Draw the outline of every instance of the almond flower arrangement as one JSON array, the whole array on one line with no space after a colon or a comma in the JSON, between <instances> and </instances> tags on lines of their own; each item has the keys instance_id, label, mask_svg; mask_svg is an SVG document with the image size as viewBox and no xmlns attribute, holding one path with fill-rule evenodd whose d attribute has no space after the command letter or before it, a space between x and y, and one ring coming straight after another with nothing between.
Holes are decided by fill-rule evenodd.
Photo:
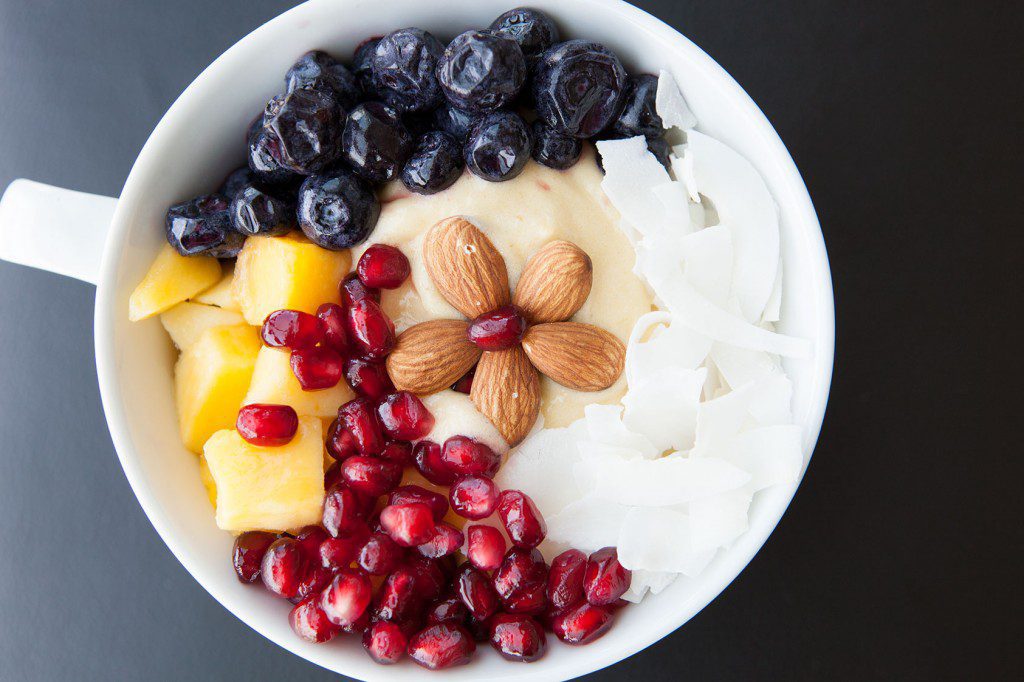
<instances>
[{"instance_id":1,"label":"almond flower arrangement","mask_svg":"<svg viewBox=\"0 0 1024 682\"><path fill-rule=\"evenodd\" d=\"M593 325L568 321L585 303L592 286L592 263L586 252L568 241L553 241L544 246L526 263L514 294L510 291L506 262L487 237L463 217L451 217L436 224L425 238L424 257L427 273L443 297L469 320L434 320L415 325L401 334L386 366L396 388L423 395L446 389L476 365L470 399L512 446L522 441L535 423L540 409L540 373L576 391L598 391L613 385L624 369L625 345L611 333Z\"/></svg>"}]
</instances>

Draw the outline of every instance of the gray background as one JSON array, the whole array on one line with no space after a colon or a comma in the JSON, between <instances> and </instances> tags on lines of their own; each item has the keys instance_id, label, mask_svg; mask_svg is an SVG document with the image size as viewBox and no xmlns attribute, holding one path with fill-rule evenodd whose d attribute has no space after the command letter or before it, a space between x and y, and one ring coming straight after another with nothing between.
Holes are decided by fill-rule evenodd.
<instances>
[{"instance_id":1,"label":"gray background","mask_svg":"<svg viewBox=\"0 0 1024 682\"><path fill-rule=\"evenodd\" d=\"M1020 499L1019 397L1006 371L1020 368L1019 341L1006 331L1008 314L1019 313L1020 195L1021 11L1011 2L648 1L636 3L685 32L736 77L773 121L804 174L821 217L835 276L839 326L837 370L825 428L806 482L766 547L728 590L685 627L643 652L591 679L1021 679L1020 590L1002 586L1020 577L1021 522L1012 501ZM101 412L92 355L92 287L18 266L0 265L0 680L174 680L327 679L331 676L264 640L220 607L177 563L142 514L116 461ZM0 187L19 176L114 197L152 127L179 92L221 51L292 3L282 0L35 0L0 0Z\"/></svg>"}]
</instances>

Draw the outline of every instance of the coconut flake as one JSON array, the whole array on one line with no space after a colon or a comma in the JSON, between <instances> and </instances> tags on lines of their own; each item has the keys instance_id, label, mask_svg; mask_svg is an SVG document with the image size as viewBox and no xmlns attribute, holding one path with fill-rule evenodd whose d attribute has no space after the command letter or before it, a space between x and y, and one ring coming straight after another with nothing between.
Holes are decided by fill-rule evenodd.
<instances>
[{"instance_id":1,"label":"coconut flake","mask_svg":"<svg viewBox=\"0 0 1024 682\"><path fill-rule=\"evenodd\" d=\"M720 224L693 233L682 238L681 244L685 260L683 272L685 277L695 289L717 306L722 307L727 305L731 287L734 252L731 232L728 226Z\"/></svg>"},{"instance_id":2,"label":"coconut flake","mask_svg":"<svg viewBox=\"0 0 1024 682\"><path fill-rule=\"evenodd\" d=\"M687 131L697 126L697 119L688 105L674 77L667 70L660 70L655 100L656 113L661 117L664 129L677 128Z\"/></svg>"},{"instance_id":3,"label":"coconut flake","mask_svg":"<svg viewBox=\"0 0 1024 682\"><path fill-rule=\"evenodd\" d=\"M666 311L653 311L640 317L635 324L628 341L624 371L628 385L637 386L658 375L667 367L678 367L695 370L706 358L712 346L711 339L688 328L680 322L675 321L674 316Z\"/></svg>"},{"instance_id":4,"label":"coconut flake","mask_svg":"<svg viewBox=\"0 0 1024 682\"><path fill-rule=\"evenodd\" d=\"M750 475L729 462L716 458L688 458L680 456L671 456L653 460L627 460L607 458L585 457L575 465L578 475L583 468L588 470L586 477L594 481L594 496L625 506L672 506L741 487L751 479Z\"/></svg>"},{"instance_id":5,"label":"coconut flake","mask_svg":"<svg viewBox=\"0 0 1024 682\"><path fill-rule=\"evenodd\" d=\"M588 554L604 547L616 546L628 508L591 495L574 501L557 514L545 516L547 527L547 538L551 541L576 548Z\"/></svg>"},{"instance_id":6,"label":"coconut flake","mask_svg":"<svg viewBox=\"0 0 1024 682\"><path fill-rule=\"evenodd\" d=\"M780 256L776 278L772 291L766 304L764 312L761 319L761 323L768 323L780 321L781 304L782 300L783 270L783 264Z\"/></svg>"},{"instance_id":7,"label":"coconut flake","mask_svg":"<svg viewBox=\"0 0 1024 682\"><path fill-rule=\"evenodd\" d=\"M590 443L622 448L636 452L638 456L647 459L651 459L659 455L660 451L656 449L649 439L642 435L629 430L622 421L623 405L603 405L593 404L585 407L585 420Z\"/></svg>"},{"instance_id":8,"label":"coconut flake","mask_svg":"<svg viewBox=\"0 0 1024 682\"><path fill-rule=\"evenodd\" d=\"M697 575L713 558L715 551L695 551L692 544L689 521L686 514L667 508L637 508L630 509L622 525L617 547L619 561L625 567L632 570L661 571L679 573L689 576Z\"/></svg>"},{"instance_id":9,"label":"coconut flake","mask_svg":"<svg viewBox=\"0 0 1024 682\"><path fill-rule=\"evenodd\" d=\"M663 205L653 195L652 188L672 181L667 171L647 148L646 140L642 135L628 139L600 141L596 143L605 171L601 186L605 194L626 221L643 236L665 228L668 222Z\"/></svg>"},{"instance_id":10,"label":"coconut flake","mask_svg":"<svg viewBox=\"0 0 1024 682\"><path fill-rule=\"evenodd\" d=\"M764 352L740 348L719 342L712 344L710 355L715 365L730 387L735 388L782 371L776 357Z\"/></svg>"},{"instance_id":11,"label":"coconut flake","mask_svg":"<svg viewBox=\"0 0 1024 682\"><path fill-rule=\"evenodd\" d=\"M707 372L703 369L694 370L670 366L662 369L660 373L650 376L637 385L630 385L629 390L623 398L625 409L623 421L629 430L646 436L658 451L687 449L692 446L701 391Z\"/></svg>"},{"instance_id":12,"label":"coconut flake","mask_svg":"<svg viewBox=\"0 0 1024 682\"><path fill-rule=\"evenodd\" d=\"M580 428L574 425L569 427L556 429L542 429L531 434L518 446L501 468L494 479L500 489L518 489L527 492L545 517L555 514L580 497L585 492L574 484L573 467L580 457L576 446L583 434Z\"/></svg>"},{"instance_id":13,"label":"coconut flake","mask_svg":"<svg viewBox=\"0 0 1024 682\"><path fill-rule=\"evenodd\" d=\"M802 428L796 425L778 425L757 428L741 432L722 448L722 457L751 475L749 487L753 492L775 485L791 482L797 478L803 465L802 438Z\"/></svg>"},{"instance_id":14,"label":"coconut flake","mask_svg":"<svg viewBox=\"0 0 1024 682\"><path fill-rule=\"evenodd\" d=\"M748 486L741 490L731 491L715 496L692 501L688 506L688 517L691 545L694 552L704 552L726 546L748 529L748 512L752 497Z\"/></svg>"}]
</instances>

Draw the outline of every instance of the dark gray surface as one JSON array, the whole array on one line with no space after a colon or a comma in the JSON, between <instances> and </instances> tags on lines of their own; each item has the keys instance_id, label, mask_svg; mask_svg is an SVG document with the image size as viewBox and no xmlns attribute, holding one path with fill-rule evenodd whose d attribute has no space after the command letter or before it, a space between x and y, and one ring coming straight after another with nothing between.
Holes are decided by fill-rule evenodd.
<instances>
[{"instance_id":1,"label":"dark gray surface","mask_svg":"<svg viewBox=\"0 0 1024 682\"><path fill-rule=\"evenodd\" d=\"M1022 546L1019 516L1005 506L1019 498L1020 444L1011 428L1020 401L1005 373L1021 357L992 310L1019 311L1019 243L1020 214L1007 203L1021 188L1019 86L1021 14L1015 3L857 3L787 0L769 2L637 2L690 36L737 78L773 121L806 177L824 226L838 294L839 356L829 415L809 474L787 515L764 549L729 589L685 627L634 658L593 676L594 680L900 679L1021 679L1020 590L1003 591L1021 565L1005 548ZM0 623L0 681L328 679L332 676L270 644L226 612L194 582L164 546L139 508L117 463L102 416L92 361L92 287L9 264L0 264ZM136 154L163 111L200 70L229 45L292 3L272 0L0 1L0 188L16 176L116 196Z\"/></svg>"}]
</instances>

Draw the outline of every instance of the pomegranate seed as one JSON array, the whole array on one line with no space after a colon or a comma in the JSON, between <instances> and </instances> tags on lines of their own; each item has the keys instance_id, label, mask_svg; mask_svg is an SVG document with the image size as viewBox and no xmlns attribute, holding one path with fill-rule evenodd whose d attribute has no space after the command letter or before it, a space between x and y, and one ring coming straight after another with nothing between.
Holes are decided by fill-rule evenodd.
<instances>
[{"instance_id":1,"label":"pomegranate seed","mask_svg":"<svg viewBox=\"0 0 1024 682\"><path fill-rule=\"evenodd\" d=\"M413 455L416 468L427 480L436 485L450 485L455 482L456 476L443 460L441 446L429 440L421 440L414 447Z\"/></svg>"},{"instance_id":2,"label":"pomegranate seed","mask_svg":"<svg viewBox=\"0 0 1024 682\"><path fill-rule=\"evenodd\" d=\"M310 596L314 595L322 591L331 580L333 573L331 570L318 564L305 564L305 570L299 583L295 596L290 599L293 603L298 603Z\"/></svg>"},{"instance_id":3,"label":"pomegranate seed","mask_svg":"<svg viewBox=\"0 0 1024 682\"><path fill-rule=\"evenodd\" d=\"M339 290L343 304L346 308L350 308L356 302L365 299L370 299L379 304L381 297L381 292L377 289L368 287L358 278L357 274L353 273L344 278L341 283Z\"/></svg>"},{"instance_id":4,"label":"pomegranate seed","mask_svg":"<svg viewBox=\"0 0 1024 682\"><path fill-rule=\"evenodd\" d=\"M325 340L326 329L323 322L315 316L305 312L288 309L275 311L269 314L264 321L261 330L261 338L266 346L294 349L310 348Z\"/></svg>"},{"instance_id":5,"label":"pomegranate seed","mask_svg":"<svg viewBox=\"0 0 1024 682\"><path fill-rule=\"evenodd\" d=\"M333 639L341 630L327 619L326 615L317 603L318 599L317 595L310 595L293 607L289 615L289 622L293 630L300 638L313 643L322 643Z\"/></svg>"},{"instance_id":6,"label":"pomegranate seed","mask_svg":"<svg viewBox=\"0 0 1024 682\"><path fill-rule=\"evenodd\" d=\"M329 621L337 625L350 625L355 622L364 614L371 601L372 588L369 578L363 573L347 569L339 572L321 594L320 605Z\"/></svg>"},{"instance_id":7,"label":"pomegranate seed","mask_svg":"<svg viewBox=\"0 0 1024 682\"><path fill-rule=\"evenodd\" d=\"M466 628L472 637L476 642L487 642L490 635L487 620L481 621L470 614L466 623Z\"/></svg>"},{"instance_id":8,"label":"pomegranate seed","mask_svg":"<svg viewBox=\"0 0 1024 682\"><path fill-rule=\"evenodd\" d=\"M535 549L512 548L506 555L493 577L493 584L507 612L537 614L543 611L547 604L546 592L548 576L548 568L540 552Z\"/></svg>"},{"instance_id":9,"label":"pomegranate seed","mask_svg":"<svg viewBox=\"0 0 1024 682\"><path fill-rule=\"evenodd\" d=\"M299 547L303 560L318 565L320 564L319 557L319 548L321 543L329 537L327 532L318 525L308 525L299 530L295 535L295 540Z\"/></svg>"},{"instance_id":10,"label":"pomegranate seed","mask_svg":"<svg viewBox=\"0 0 1024 682\"><path fill-rule=\"evenodd\" d=\"M236 420L236 429L241 437L250 444L267 447L284 445L290 442L298 429L298 416L292 407L285 405L259 404L252 404L241 407Z\"/></svg>"},{"instance_id":11,"label":"pomegranate seed","mask_svg":"<svg viewBox=\"0 0 1024 682\"><path fill-rule=\"evenodd\" d=\"M335 351L322 346L292 351L290 362L292 371L304 391L320 390L330 388L338 384L341 378L343 369L343 358Z\"/></svg>"},{"instance_id":12,"label":"pomegranate seed","mask_svg":"<svg viewBox=\"0 0 1024 682\"><path fill-rule=\"evenodd\" d=\"M499 530L490 526L478 525L472 525L467 528L467 556L471 564L481 570L486 571L497 569L501 564L506 548L506 540Z\"/></svg>"},{"instance_id":13,"label":"pomegranate seed","mask_svg":"<svg viewBox=\"0 0 1024 682\"><path fill-rule=\"evenodd\" d=\"M378 415L386 433L394 439L411 441L421 439L428 435L433 427L435 421L433 416L418 397L409 392L401 391L387 396L378 407Z\"/></svg>"},{"instance_id":14,"label":"pomegranate seed","mask_svg":"<svg viewBox=\"0 0 1024 682\"><path fill-rule=\"evenodd\" d=\"M364 354L372 358L382 358L388 354L394 346L396 338L394 325L383 311L379 304L370 299L365 298L353 303L348 310L346 328L349 338L362 350Z\"/></svg>"},{"instance_id":15,"label":"pomegranate seed","mask_svg":"<svg viewBox=\"0 0 1024 682\"><path fill-rule=\"evenodd\" d=\"M464 534L452 525L441 522L435 527L433 537L429 540L417 546L418 553L429 558L438 558L452 555L461 548L464 542Z\"/></svg>"},{"instance_id":16,"label":"pomegranate seed","mask_svg":"<svg viewBox=\"0 0 1024 682\"><path fill-rule=\"evenodd\" d=\"M377 456L382 452L386 443L372 402L366 398L357 398L342 405L339 409L338 418L347 431L353 435L359 453L364 456Z\"/></svg>"},{"instance_id":17,"label":"pomegranate seed","mask_svg":"<svg viewBox=\"0 0 1024 682\"><path fill-rule=\"evenodd\" d=\"M303 561L299 547L295 540L289 537L284 537L276 540L268 547L261 563L261 576L266 587L272 593L284 598L292 598L297 594L304 571Z\"/></svg>"},{"instance_id":18,"label":"pomegranate seed","mask_svg":"<svg viewBox=\"0 0 1024 682\"><path fill-rule=\"evenodd\" d=\"M439 623L427 627L414 635L408 643L408 653L415 662L424 667L431 670L443 669L468 663L476 649L476 645L465 628L449 623Z\"/></svg>"},{"instance_id":19,"label":"pomegranate seed","mask_svg":"<svg viewBox=\"0 0 1024 682\"><path fill-rule=\"evenodd\" d=\"M383 459L391 461L403 467L403 468L413 464L412 448L412 444L407 441L389 441L385 446L379 457Z\"/></svg>"},{"instance_id":20,"label":"pomegranate seed","mask_svg":"<svg viewBox=\"0 0 1024 682\"><path fill-rule=\"evenodd\" d=\"M332 488L326 493L323 505L322 524L328 533L335 538L341 535L352 535L366 527L364 503L355 491L346 487L343 484Z\"/></svg>"},{"instance_id":21,"label":"pomegranate seed","mask_svg":"<svg viewBox=\"0 0 1024 682\"><path fill-rule=\"evenodd\" d=\"M398 568L385 579L379 590L374 603L373 615L376 620L400 621L410 618L421 602L421 598L417 590L417 574L409 567L403 566Z\"/></svg>"},{"instance_id":22,"label":"pomegranate seed","mask_svg":"<svg viewBox=\"0 0 1024 682\"><path fill-rule=\"evenodd\" d=\"M411 273L411 267L408 259L400 250L392 246L384 244L373 244L363 253L358 262L356 271L360 280L368 287L388 289L394 289L400 286Z\"/></svg>"},{"instance_id":23,"label":"pomegranate seed","mask_svg":"<svg viewBox=\"0 0 1024 682\"><path fill-rule=\"evenodd\" d=\"M405 551L399 546L385 533L378 532L371 535L359 551L358 556L358 565L370 575L385 575L395 570L405 557Z\"/></svg>"},{"instance_id":24,"label":"pomegranate seed","mask_svg":"<svg viewBox=\"0 0 1024 682\"><path fill-rule=\"evenodd\" d=\"M345 361L344 374L347 382L358 395L366 397L374 401L379 401L386 395L394 391L394 387L385 367L382 363L367 358L351 358Z\"/></svg>"},{"instance_id":25,"label":"pomegranate seed","mask_svg":"<svg viewBox=\"0 0 1024 682\"><path fill-rule=\"evenodd\" d=\"M617 550L613 547L605 547L591 554L587 562L584 577L584 592L589 603L598 606L610 605L620 598L628 590L631 580L631 572L620 564L617 558Z\"/></svg>"},{"instance_id":26,"label":"pomegranate seed","mask_svg":"<svg viewBox=\"0 0 1024 682\"><path fill-rule=\"evenodd\" d=\"M365 630L362 637L362 643L368 654L375 662L384 665L397 663L404 656L407 643L407 638L397 624L386 621L378 621Z\"/></svg>"},{"instance_id":27,"label":"pomegranate seed","mask_svg":"<svg viewBox=\"0 0 1024 682\"><path fill-rule=\"evenodd\" d=\"M317 308L316 317L322 322L324 329L324 343L340 354L345 355L349 352L349 348L345 326L346 315L344 310L340 305L333 303L324 303Z\"/></svg>"},{"instance_id":28,"label":"pomegranate seed","mask_svg":"<svg viewBox=\"0 0 1024 682\"><path fill-rule=\"evenodd\" d=\"M358 493L370 497L376 497L386 494L395 488L401 480L403 467L395 462L378 458L359 456L347 458L342 464L342 476L350 488Z\"/></svg>"},{"instance_id":29,"label":"pomegranate seed","mask_svg":"<svg viewBox=\"0 0 1024 682\"><path fill-rule=\"evenodd\" d=\"M319 548L320 561L322 566L332 571L336 571L348 568L356 558L361 548L362 536L357 535L334 538L330 537L323 541Z\"/></svg>"},{"instance_id":30,"label":"pomegranate seed","mask_svg":"<svg viewBox=\"0 0 1024 682\"><path fill-rule=\"evenodd\" d=\"M335 460L342 461L359 453L357 443L354 436L348 431L344 427L338 419L334 419L331 423L328 428L325 444L327 451Z\"/></svg>"},{"instance_id":31,"label":"pomegranate seed","mask_svg":"<svg viewBox=\"0 0 1024 682\"><path fill-rule=\"evenodd\" d=\"M540 624L528 616L498 613L489 621L490 639L492 647L505 659L512 661L532 662L542 657L546 651L546 638Z\"/></svg>"},{"instance_id":32,"label":"pomegranate seed","mask_svg":"<svg viewBox=\"0 0 1024 682\"><path fill-rule=\"evenodd\" d=\"M324 486L325 490L329 490L340 482L341 482L341 473L340 462L335 462L325 471L324 478Z\"/></svg>"},{"instance_id":33,"label":"pomegranate seed","mask_svg":"<svg viewBox=\"0 0 1024 682\"><path fill-rule=\"evenodd\" d=\"M458 625L464 625L469 612L459 597L455 596L451 596L437 602L430 607L426 615L426 620L428 624L443 623L450 623Z\"/></svg>"},{"instance_id":34,"label":"pomegranate seed","mask_svg":"<svg viewBox=\"0 0 1024 682\"><path fill-rule=\"evenodd\" d=\"M233 565L238 579L244 583L254 583L260 576L261 564L268 547L275 541L276 535L261 531L249 531L241 534L235 538L233 549Z\"/></svg>"},{"instance_id":35,"label":"pomegranate seed","mask_svg":"<svg viewBox=\"0 0 1024 682\"><path fill-rule=\"evenodd\" d=\"M547 590L547 597L553 608L559 611L564 611L579 604L584 598L583 584L587 561L586 554L573 548L556 556L550 566Z\"/></svg>"},{"instance_id":36,"label":"pomegranate seed","mask_svg":"<svg viewBox=\"0 0 1024 682\"><path fill-rule=\"evenodd\" d=\"M471 369L451 386L451 389L457 392L463 393L468 395L471 391L473 379L475 374L475 367Z\"/></svg>"},{"instance_id":37,"label":"pomegranate seed","mask_svg":"<svg viewBox=\"0 0 1024 682\"><path fill-rule=\"evenodd\" d=\"M485 351L495 351L507 349L518 344L522 339L527 327L527 322L521 310L516 306L509 305L500 307L490 312L482 314L474 319L468 329L469 340Z\"/></svg>"},{"instance_id":38,"label":"pomegranate seed","mask_svg":"<svg viewBox=\"0 0 1024 682\"><path fill-rule=\"evenodd\" d=\"M453 510L462 517L473 520L483 519L491 515L497 507L499 492L497 486L489 479L482 476L461 476L449 490L449 499Z\"/></svg>"},{"instance_id":39,"label":"pomegranate seed","mask_svg":"<svg viewBox=\"0 0 1024 682\"><path fill-rule=\"evenodd\" d=\"M405 503L407 504L388 505L381 510L380 519L381 526L395 542L404 547L412 547L428 541L433 537L435 525L430 507L421 503Z\"/></svg>"},{"instance_id":40,"label":"pomegranate seed","mask_svg":"<svg viewBox=\"0 0 1024 682\"><path fill-rule=\"evenodd\" d=\"M446 586L448 581L443 572L439 561L422 557L410 561L407 565L416 576L416 587L417 593L424 602L437 600Z\"/></svg>"},{"instance_id":41,"label":"pomegranate seed","mask_svg":"<svg viewBox=\"0 0 1024 682\"><path fill-rule=\"evenodd\" d=\"M514 490L505 490L500 494L497 511L512 543L517 546L528 548L536 547L542 542L546 534L547 528L542 516L530 498L521 492Z\"/></svg>"},{"instance_id":42,"label":"pomegranate seed","mask_svg":"<svg viewBox=\"0 0 1024 682\"><path fill-rule=\"evenodd\" d=\"M580 645L588 644L603 635L612 626L612 613L605 607L583 603L567 611L557 614L552 618L551 629L560 640L569 644Z\"/></svg>"},{"instance_id":43,"label":"pomegranate seed","mask_svg":"<svg viewBox=\"0 0 1024 682\"><path fill-rule=\"evenodd\" d=\"M446 440L442 448L441 458L448 468L457 475L481 475L492 479L501 464L500 456L485 444L465 436L454 436Z\"/></svg>"},{"instance_id":44,"label":"pomegranate seed","mask_svg":"<svg viewBox=\"0 0 1024 682\"><path fill-rule=\"evenodd\" d=\"M449 506L446 498L440 494L416 485L408 485L399 487L392 491L388 499L388 504L393 505L413 503L420 503L425 504L431 508L434 520L438 522L442 521L448 511Z\"/></svg>"},{"instance_id":45,"label":"pomegranate seed","mask_svg":"<svg viewBox=\"0 0 1024 682\"><path fill-rule=\"evenodd\" d=\"M479 620L484 621L496 612L501 605L498 594L496 593L489 577L471 565L465 564L459 571L455 580L456 592L473 616Z\"/></svg>"}]
</instances>

